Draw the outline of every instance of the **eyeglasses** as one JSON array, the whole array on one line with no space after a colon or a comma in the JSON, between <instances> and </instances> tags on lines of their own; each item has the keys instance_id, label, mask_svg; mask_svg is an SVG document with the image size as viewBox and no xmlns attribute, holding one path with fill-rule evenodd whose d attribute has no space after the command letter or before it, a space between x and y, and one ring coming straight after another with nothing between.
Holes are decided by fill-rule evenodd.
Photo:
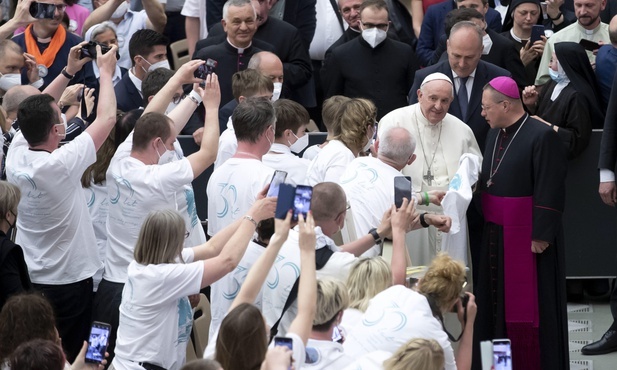
<instances>
[{"instance_id":1,"label":"eyeglasses","mask_svg":"<svg viewBox=\"0 0 617 370\"><path fill-rule=\"evenodd\" d=\"M481 105L481 109L484 110L488 110L493 107L493 106L498 105L506 101L504 100L500 101L499 101L494 104L488 105Z\"/></svg>"},{"instance_id":2,"label":"eyeglasses","mask_svg":"<svg viewBox=\"0 0 617 370\"><path fill-rule=\"evenodd\" d=\"M383 30L383 31L387 31L389 26L389 22L384 24L377 24L361 22L365 30L366 29L377 28Z\"/></svg>"}]
</instances>

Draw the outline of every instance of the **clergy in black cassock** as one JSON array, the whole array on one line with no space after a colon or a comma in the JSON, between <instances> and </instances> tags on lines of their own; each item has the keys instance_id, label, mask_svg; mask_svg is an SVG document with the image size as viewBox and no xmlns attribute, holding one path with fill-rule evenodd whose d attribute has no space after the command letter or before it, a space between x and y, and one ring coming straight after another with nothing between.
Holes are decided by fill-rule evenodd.
<instances>
[{"instance_id":1,"label":"clergy in black cassock","mask_svg":"<svg viewBox=\"0 0 617 370\"><path fill-rule=\"evenodd\" d=\"M484 89L482 100L483 115L491 127L487 137L479 189L482 196L482 209L486 220L478 269L478 279L475 290L478 313L474 333L474 364L479 365L479 341L508 337L512 342L512 348L514 369L536 370L543 369L569 369L565 283L565 263L563 243L562 215L565 199L565 181L567 166L565 149L558 136L549 126L529 116L523 109L516 83L510 77L496 77Z\"/></svg>"}]
</instances>

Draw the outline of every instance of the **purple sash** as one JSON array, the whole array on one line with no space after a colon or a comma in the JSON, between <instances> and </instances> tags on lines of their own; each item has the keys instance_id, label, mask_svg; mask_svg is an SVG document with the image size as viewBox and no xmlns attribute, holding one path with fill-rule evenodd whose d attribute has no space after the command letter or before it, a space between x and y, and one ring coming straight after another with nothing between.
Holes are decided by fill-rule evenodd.
<instances>
[{"instance_id":1,"label":"purple sash","mask_svg":"<svg viewBox=\"0 0 617 370\"><path fill-rule=\"evenodd\" d=\"M482 197L482 204L485 220L503 227L504 265L504 296L506 327L509 338L512 342L513 362L515 369L540 370L539 323L536 262L535 255L531 250L532 234L532 219L533 197L498 197L483 192Z\"/></svg>"}]
</instances>

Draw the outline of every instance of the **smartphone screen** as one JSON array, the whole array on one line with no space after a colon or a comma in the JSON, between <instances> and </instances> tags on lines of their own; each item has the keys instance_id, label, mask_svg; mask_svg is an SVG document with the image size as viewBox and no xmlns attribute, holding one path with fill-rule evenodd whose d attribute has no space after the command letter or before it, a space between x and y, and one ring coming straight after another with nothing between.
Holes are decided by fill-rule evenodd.
<instances>
[{"instance_id":1,"label":"smartphone screen","mask_svg":"<svg viewBox=\"0 0 617 370\"><path fill-rule=\"evenodd\" d=\"M584 49L589 50L587 51L592 51L596 50L600 48L600 46L598 43L585 39L581 39L579 42L580 45L584 47Z\"/></svg>"},{"instance_id":2,"label":"smartphone screen","mask_svg":"<svg viewBox=\"0 0 617 370\"><path fill-rule=\"evenodd\" d=\"M267 197L277 197L279 193L279 189L281 184L285 181L288 172L276 170L272 178L267 195Z\"/></svg>"},{"instance_id":3,"label":"smartphone screen","mask_svg":"<svg viewBox=\"0 0 617 370\"><path fill-rule=\"evenodd\" d=\"M403 197L411 201L412 187L411 177L407 176L398 176L394 178L394 202L397 208L401 208L403 201Z\"/></svg>"},{"instance_id":4,"label":"smartphone screen","mask_svg":"<svg viewBox=\"0 0 617 370\"><path fill-rule=\"evenodd\" d=\"M111 328L110 324L95 321L92 324L88 343L88 347L85 358L85 362L92 363L101 363L105 359L105 355L106 349L108 345L108 339L110 334Z\"/></svg>"},{"instance_id":5,"label":"smartphone screen","mask_svg":"<svg viewBox=\"0 0 617 370\"><path fill-rule=\"evenodd\" d=\"M55 14L55 10L56 8L55 4L32 2L29 9L30 13L34 18L39 19L53 19Z\"/></svg>"},{"instance_id":6,"label":"smartphone screen","mask_svg":"<svg viewBox=\"0 0 617 370\"><path fill-rule=\"evenodd\" d=\"M312 186L298 185L296 188L293 204L293 219L295 222L298 218L298 214L302 214L305 219L310 209L310 205L312 197Z\"/></svg>"},{"instance_id":7,"label":"smartphone screen","mask_svg":"<svg viewBox=\"0 0 617 370\"><path fill-rule=\"evenodd\" d=\"M540 37L544 35L544 26L542 25L534 25L532 28L531 36L530 39L530 43L532 44L536 41L540 40L542 38Z\"/></svg>"},{"instance_id":8,"label":"smartphone screen","mask_svg":"<svg viewBox=\"0 0 617 370\"><path fill-rule=\"evenodd\" d=\"M512 364L511 343L509 339L494 339L493 342L493 361L495 370L513 370Z\"/></svg>"}]
</instances>

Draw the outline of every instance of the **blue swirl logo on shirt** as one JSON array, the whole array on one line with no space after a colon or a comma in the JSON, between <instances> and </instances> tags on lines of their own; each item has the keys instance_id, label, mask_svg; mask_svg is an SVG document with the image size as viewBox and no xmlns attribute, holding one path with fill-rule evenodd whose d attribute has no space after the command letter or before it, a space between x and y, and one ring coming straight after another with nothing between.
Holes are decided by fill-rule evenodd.
<instances>
[{"instance_id":1,"label":"blue swirl logo on shirt","mask_svg":"<svg viewBox=\"0 0 617 370\"><path fill-rule=\"evenodd\" d=\"M217 187L220 187L220 192L219 194L222 200L223 204L223 209L219 212L217 212L217 217L222 218L226 217L231 210L232 215L238 212L236 205L237 199L237 190L235 185L230 185L226 183L219 183Z\"/></svg>"},{"instance_id":2,"label":"blue swirl logo on shirt","mask_svg":"<svg viewBox=\"0 0 617 370\"><path fill-rule=\"evenodd\" d=\"M187 212L189 217L191 221L191 226L192 228L196 227L199 222L199 221L196 209L194 192L192 188L186 188L184 191L186 199L187 207Z\"/></svg>"},{"instance_id":3,"label":"blue swirl logo on shirt","mask_svg":"<svg viewBox=\"0 0 617 370\"><path fill-rule=\"evenodd\" d=\"M189 301L187 297L184 297L180 299L179 298L177 307L178 311L178 334L176 344L189 342L190 335L193 323L192 310Z\"/></svg>"},{"instance_id":4,"label":"blue swirl logo on shirt","mask_svg":"<svg viewBox=\"0 0 617 370\"><path fill-rule=\"evenodd\" d=\"M460 188L462 182L461 177L457 172L453 178L450 183L449 186L449 190L458 191Z\"/></svg>"}]
</instances>

